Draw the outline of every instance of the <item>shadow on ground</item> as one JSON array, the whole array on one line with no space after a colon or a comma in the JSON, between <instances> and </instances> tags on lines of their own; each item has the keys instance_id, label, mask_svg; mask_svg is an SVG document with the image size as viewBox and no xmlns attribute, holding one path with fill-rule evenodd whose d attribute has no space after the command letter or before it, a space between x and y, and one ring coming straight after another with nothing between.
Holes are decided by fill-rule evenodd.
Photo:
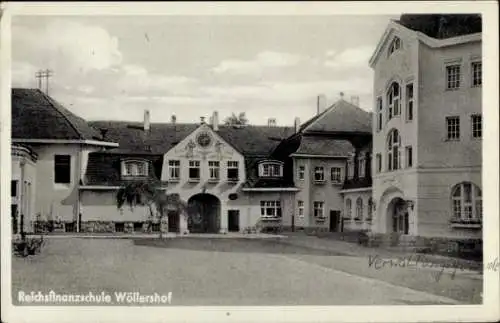
<instances>
[{"instance_id":1,"label":"shadow on ground","mask_svg":"<svg viewBox=\"0 0 500 323\"><path fill-rule=\"evenodd\" d=\"M301 254L325 256L350 256L347 254L325 250L320 250L312 248L292 245L278 239L256 239L234 238L229 239L219 238L192 238L187 237L183 238L147 239L134 239L134 245L141 246L168 248L190 250L226 252L251 253L289 254Z\"/></svg>"}]
</instances>

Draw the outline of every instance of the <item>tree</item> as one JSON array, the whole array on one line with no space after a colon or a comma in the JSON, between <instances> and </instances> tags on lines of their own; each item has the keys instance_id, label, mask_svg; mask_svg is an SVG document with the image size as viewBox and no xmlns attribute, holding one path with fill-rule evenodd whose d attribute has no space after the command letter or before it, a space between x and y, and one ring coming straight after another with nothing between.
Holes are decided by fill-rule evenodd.
<instances>
[{"instance_id":1,"label":"tree","mask_svg":"<svg viewBox=\"0 0 500 323\"><path fill-rule=\"evenodd\" d=\"M232 113L232 115L226 118L224 122L227 125L246 125L248 122L248 118L247 120L245 112L242 112L237 115L234 113Z\"/></svg>"},{"instance_id":2,"label":"tree","mask_svg":"<svg viewBox=\"0 0 500 323\"><path fill-rule=\"evenodd\" d=\"M148 206L149 210L149 227L151 228L152 221L155 217L154 209L156 209L160 224L165 219L168 228L168 217L166 217L168 211L174 211L177 213L187 217L187 203L180 198L179 194L167 194L154 183L145 181L138 181L136 182L132 182L118 190L116 197L117 208L120 209L126 204L132 209L137 205L141 205ZM163 238L162 231L160 229L160 238Z\"/></svg>"}]
</instances>

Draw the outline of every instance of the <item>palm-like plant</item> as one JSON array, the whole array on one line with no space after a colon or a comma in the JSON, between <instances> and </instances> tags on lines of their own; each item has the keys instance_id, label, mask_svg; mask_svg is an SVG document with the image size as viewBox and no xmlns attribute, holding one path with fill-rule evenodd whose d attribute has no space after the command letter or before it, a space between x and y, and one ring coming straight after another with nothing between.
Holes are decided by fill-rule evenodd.
<instances>
[{"instance_id":1,"label":"palm-like plant","mask_svg":"<svg viewBox=\"0 0 500 323\"><path fill-rule=\"evenodd\" d=\"M230 114L232 115L228 117L224 121L226 125L246 125L248 122L245 112L242 112L237 115L234 113Z\"/></svg>"},{"instance_id":2,"label":"palm-like plant","mask_svg":"<svg viewBox=\"0 0 500 323\"><path fill-rule=\"evenodd\" d=\"M118 190L116 197L117 208L120 209L126 204L132 209L137 205L144 205L149 207L149 229L151 229L151 223L155 217L154 208L156 209L160 224L165 218L166 226L168 228L168 217L166 217L169 211L173 211L184 216L188 216L187 207L187 203L180 198L179 194L166 194L166 192L153 183L144 181L139 181L135 182L132 182ZM163 238L162 231L160 229L160 238Z\"/></svg>"}]
</instances>

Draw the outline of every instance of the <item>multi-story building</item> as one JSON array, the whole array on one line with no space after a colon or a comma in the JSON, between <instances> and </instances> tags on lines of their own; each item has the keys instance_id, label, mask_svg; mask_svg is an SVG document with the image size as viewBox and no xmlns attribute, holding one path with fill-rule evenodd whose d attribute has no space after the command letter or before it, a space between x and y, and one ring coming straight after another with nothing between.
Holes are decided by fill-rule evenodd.
<instances>
[{"instance_id":1,"label":"multi-story building","mask_svg":"<svg viewBox=\"0 0 500 323\"><path fill-rule=\"evenodd\" d=\"M482 218L481 154L482 134L481 101L482 70L481 55L481 20L473 16L437 16L403 15L400 21L391 21L369 61L374 73L373 160L372 160L374 216L372 231L376 233L395 233L407 237L480 238Z\"/></svg>"}]
</instances>

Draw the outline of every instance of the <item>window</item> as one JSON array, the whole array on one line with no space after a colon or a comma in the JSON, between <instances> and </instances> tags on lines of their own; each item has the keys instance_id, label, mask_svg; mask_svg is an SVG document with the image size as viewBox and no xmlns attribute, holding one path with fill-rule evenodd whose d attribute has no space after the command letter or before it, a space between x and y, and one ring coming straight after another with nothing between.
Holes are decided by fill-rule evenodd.
<instances>
[{"instance_id":1,"label":"window","mask_svg":"<svg viewBox=\"0 0 500 323\"><path fill-rule=\"evenodd\" d=\"M362 197L358 197L356 201L356 213L355 220L359 221L363 219L363 202L361 198Z\"/></svg>"},{"instance_id":2,"label":"window","mask_svg":"<svg viewBox=\"0 0 500 323\"><path fill-rule=\"evenodd\" d=\"M482 84L482 62L473 62L472 65L472 86L481 86Z\"/></svg>"},{"instance_id":3,"label":"window","mask_svg":"<svg viewBox=\"0 0 500 323\"><path fill-rule=\"evenodd\" d=\"M368 201L367 211L367 215L366 219L367 221L371 221L372 220L373 208L374 207L373 203L373 199L370 197Z\"/></svg>"},{"instance_id":4,"label":"window","mask_svg":"<svg viewBox=\"0 0 500 323\"><path fill-rule=\"evenodd\" d=\"M191 180L198 181L200 178L200 161L189 161L189 180Z\"/></svg>"},{"instance_id":5,"label":"window","mask_svg":"<svg viewBox=\"0 0 500 323\"><path fill-rule=\"evenodd\" d=\"M408 146L405 148L406 156L406 166L407 168L411 168L413 164L412 147L413 146Z\"/></svg>"},{"instance_id":6,"label":"window","mask_svg":"<svg viewBox=\"0 0 500 323\"><path fill-rule=\"evenodd\" d=\"M460 80L461 66L459 65L450 65L446 67L446 71L447 89L450 90L458 89L460 86Z\"/></svg>"},{"instance_id":7,"label":"window","mask_svg":"<svg viewBox=\"0 0 500 323\"><path fill-rule=\"evenodd\" d=\"M115 223L115 232L124 232L125 225L123 224L125 223Z\"/></svg>"},{"instance_id":8,"label":"window","mask_svg":"<svg viewBox=\"0 0 500 323\"><path fill-rule=\"evenodd\" d=\"M233 181L238 181L239 177L239 165L238 161L228 161L227 164L227 176L228 180Z\"/></svg>"},{"instance_id":9,"label":"window","mask_svg":"<svg viewBox=\"0 0 500 323\"><path fill-rule=\"evenodd\" d=\"M378 96L376 105L377 107L377 131L380 131L382 128L382 122L383 118L382 115L383 105L382 98Z\"/></svg>"},{"instance_id":10,"label":"window","mask_svg":"<svg viewBox=\"0 0 500 323\"><path fill-rule=\"evenodd\" d=\"M264 163L259 166L260 176L263 177L281 177L282 175L282 165L277 163Z\"/></svg>"},{"instance_id":11,"label":"window","mask_svg":"<svg viewBox=\"0 0 500 323\"><path fill-rule=\"evenodd\" d=\"M314 217L319 218L323 218L325 217L324 212L324 202L322 201L315 201L313 202L314 212Z\"/></svg>"},{"instance_id":12,"label":"window","mask_svg":"<svg viewBox=\"0 0 500 323\"><path fill-rule=\"evenodd\" d=\"M347 177L348 179L352 179L354 175L354 163L352 157L350 157L347 161L347 165L346 169Z\"/></svg>"},{"instance_id":13,"label":"window","mask_svg":"<svg viewBox=\"0 0 500 323\"><path fill-rule=\"evenodd\" d=\"M11 180L11 197L17 197L18 191L17 193L18 189L18 181L16 180Z\"/></svg>"},{"instance_id":14,"label":"window","mask_svg":"<svg viewBox=\"0 0 500 323\"><path fill-rule=\"evenodd\" d=\"M406 85L406 120L409 121L413 121L414 98L413 83L411 83Z\"/></svg>"},{"instance_id":15,"label":"window","mask_svg":"<svg viewBox=\"0 0 500 323\"><path fill-rule=\"evenodd\" d=\"M392 55L392 53L393 53L401 48L401 42L400 38L396 37L392 40L392 41L389 47L388 52L388 56Z\"/></svg>"},{"instance_id":16,"label":"window","mask_svg":"<svg viewBox=\"0 0 500 323\"><path fill-rule=\"evenodd\" d=\"M123 162L122 171L122 176L135 176L133 177L142 176L147 176L148 174L148 162L146 161L130 160Z\"/></svg>"},{"instance_id":17,"label":"window","mask_svg":"<svg viewBox=\"0 0 500 323\"><path fill-rule=\"evenodd\" d=\"M324 168L322 167L315 167L314 175L314 179L316 182L320 182L324 181Z\"/></svg>"},{"instance_id":18,"label":"window","mask_svg":"<svg viewBox=\"0 0 500 323\"><path fill-rule=\"evenodd\" d=\"M54 158L54 171L55 177L54 179L55 183L69 184L71 181L70 176L71 178L71 156L69 155L55 155Z\"/></svg>"},{"instance_id":19,"label":"window","mask_svg":"<svg viewBox=\"0 0 500 323\"><path fill-rule=\"evenodd\" d=\"M139 232L143 231L143 223L141 222L134 222L133 226L134 228L134 232Z\"/></svg>"},{"instance_id":20,"label":"window","mask_svg":"<svg viewBox=\"0 0 500 323\"><path fill-rule=\"evenodd\" d=\"M452 212L453 214L452 221L462 221L466 222L475 221L482 221L482 193L480 188L473 184L468 182L464 182L457 185L452 189Z\"/></svg>"},{"instance_id":21,"label":"window","mask_svg":"<svg viewBox=\"0 0 500 323\"><path fill-rule=\"evenodd\" d=\"M169 160L168 163L168 165L169 179L174 180L179 180L180 178L180 161L178 160Z\"/></svg>"},{"instance_id":22,"label":"window","mask_svg":"<svg viewBox=\"0 0 500 323\"><path fill-rule=\"evenodd\" d=\"M472 130L472 134L473 138L481 138L482 136L482 116L480 115L472 115L471 118Z\"/></svg>"},{"instance_id":23,"label":"window","mask_svg":"<svg viewBox=\"0 0 500 323\"><path fill-rule=\"evenodd\" d=\"M304 180L305 172L305 166L299 166L298 169L298 179L300 180Z\"/></svg>"},{"instance_id":24,"label":"window","mask_svg":"<svg viewBox=\"0 0 500 323\"><path fill-rule=\"evenodd\" d=\"M400 87L398 83L397 82L393 82L389 88L388 92L387 93L387 100L388 120L389 120L394 116L400 115Z\"/></svg>"},{"instance_id":25,"label":"window","mask_svg":"<svg viewBox=\"0 0 500 323\"><path fill-rule=\"evenodd\" d=\"M460 120L458 116L454 116L452 117L448 117L446 118L447 132L447 139L450 140L459 140L460 136Z\"/></svg>"},{"instance_id":26,"label":"window","mask_svg":"<svg viewBox=\"0 0 500 323\"><path fill-rule=\"evenodd\" d=\"M280 218L281 216L281 205L280 201L262 201L260 202L261 210L261 216L267 218Z\"/></svg>"},{"instance_id":27,"label":"window","mask_svg":"<svg viewBox=\"0 0 500 323\"><path fill-rule=\"evenodd\" d=\"M365 176L365 158L363 157L359 157L358 160L358 177L360 178L364 178Z\"/></svg>"},{"instance_id":28,"label":"window","mask_svg":"<svg viewBox=\"0 0 500 323\"><path fill-rule=\"evenodd\" d=\"M220 176L220 165L219 161L210 161L208 162L209 170L209 179L213 181L218 180L219 180Z\"/></svg>"},{"instance_id":29,"label":"window","mask_svg":"<svg viewBox=\"0 0 500 323\"><path fill-rule=\"evenodd\" d=\"M388 162L387 166L388 171L391 171L396 170L400 168L400 151L399 153L400 142L401 142L398 130L394 129L389 133L389 134L387 142L387 158Z\"/></svg>"},{"instance_id":30,"label":"window","mask_svg":"<svg viewBox=\"0 0 500 323\"><path fill-rule=\"evenodd\" d=\"M350 219L352 215L352 203L350 199L346 199L346 209L345 213L346 215L345 217Z\"/></svg>"},{"instance_id":31,"label":"window","mask_svg":"<svg viewBox=\"0 0 500 323\"><path fill-rule=\"evenodd\" d=\"M340 183L342 182L341 173L341 168L339 167L332 167L331 170L331 179L332 183Z\"/></svg>"},{"instance_id":32,"label":"window","mask_svg":"<svg viewBox=\"0 0 500 323\"><path fill-rule=\"evenodd\" d=\"M382 170L382 158L381 154L376 154L376 169L379 174Z\"/></svg>"},{"instance_id":33,"label":"window","mask_svg":"<svg viewBox=\"0 0 500 323\"><path fill-rule=\"evenodd\" d=\"M298 213L299 217L304 217L304 202L300 200L298 202Z\"/></svg>"}]
</instances>

